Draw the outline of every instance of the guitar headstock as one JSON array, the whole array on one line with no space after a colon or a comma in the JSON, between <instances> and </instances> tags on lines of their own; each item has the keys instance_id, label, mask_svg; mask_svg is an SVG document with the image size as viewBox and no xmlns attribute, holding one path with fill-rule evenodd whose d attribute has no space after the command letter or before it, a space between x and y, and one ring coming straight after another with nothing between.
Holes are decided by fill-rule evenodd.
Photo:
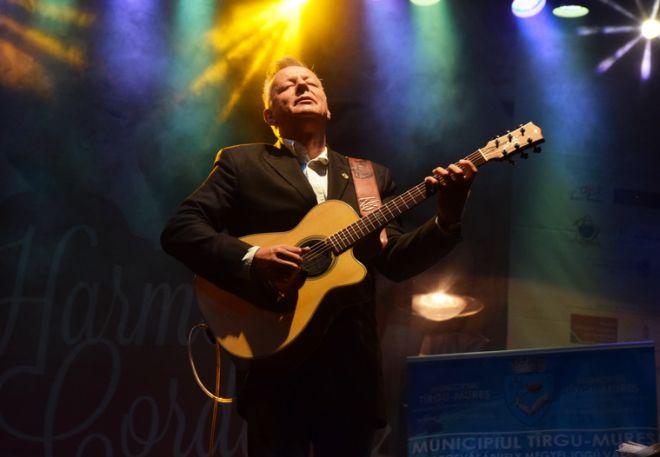
<instances>
[{"instance_id":1,"label":"guitar headstock","mask_svg":"<svg viewBox=\"0 0 660 457\"><path fill-rule=\"evenodd\" d=\"M512 155L520 153L523 158L528 158L527 150L531 149L535 152L540 152L538 145L545 142L541 129L532 122L528 122L527 124L521 125L516 129L508 132L505 134L494 138L479 150L485 161L496 160L506 160L512 162Z\"/></svg>"}]
</instances>

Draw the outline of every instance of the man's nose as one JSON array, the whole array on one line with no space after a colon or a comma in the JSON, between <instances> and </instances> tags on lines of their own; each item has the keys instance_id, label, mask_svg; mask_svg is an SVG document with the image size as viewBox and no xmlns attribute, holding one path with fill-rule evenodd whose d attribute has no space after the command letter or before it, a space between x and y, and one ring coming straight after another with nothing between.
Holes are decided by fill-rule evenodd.
<instances>
[{"instance_id":1,"label":"man's nose","mask_svg":"<svg viewBox=\"0 0 660 457\"><path fill-rule=\"evenodd\" d=\"M299 95L309 90L307 84L304 80L300 79L299 79L296 84L296 95Z\"/></svg>"}]
</instances>

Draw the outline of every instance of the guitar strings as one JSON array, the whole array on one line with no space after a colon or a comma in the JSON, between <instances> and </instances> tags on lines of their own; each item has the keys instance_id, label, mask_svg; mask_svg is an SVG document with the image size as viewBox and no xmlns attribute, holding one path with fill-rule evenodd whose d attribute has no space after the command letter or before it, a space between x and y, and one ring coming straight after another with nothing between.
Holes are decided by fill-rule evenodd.
<instances>
[{"instance_id":1,"label":"guitar strings","mask_svg":"<svg viewBox=\"0 0 660 457\"><path fill-rule=\"evenodd\" d=\"M388 220L382 226L374 215L375 221L369 218L376 213L376 210L334 234L318 242L310 251L303 255L303 262L309 262L325 254L333 249L331 238L338 235L341 237L341 232L348 232L346 237L351 244L357 241L365 235L353 228L358 240L352 241L350 235L350 228L355 225L369 221L375 228L367 233L371 233L383 227L393 219ZM389 201L387 205L394 204L397 208L401 202L409 209L407 203L415 203L415 197L412 193L417 192L419 197L423 195L422 186L423 182L413 187L407 191ZM479 166L486 162L481 151L488 151L497 148L493 146L473 152L465 158L471 161ZM394 203L397 199L402 201ZM385 208L385 204L379 208ZM440 180L445 180L441 176Z\"/></svg>"},{"instance_id":2,"label":"guitar strings","mask_svg":"<svg viewBox=\"0 0 660 457\"><path fill-rule=\"evenodd\" d=\"M362 237L367 235L383 227L393 218L389 219L383 224L378 221L373 212L332 235L322 240L307 253L303 255L303 261L311 261L320 256L333 249L331 238L336 236L340 236L340 241L342 241L342 232L346 232L343 238L351 244L358 241ZM398 207L402 203L408 208L407 202L414 202L413 192L418 193L418 196L422 196L423 192L418 184L404 193L389 201L388 204L393 204ZM368 220L374 228L370 230L365 234L360 230L354 226L361 223L364 225ZM357 240L351 240L354 235ZM351 227L353 232L351 235Z\"/></svg>"},{"instance_id":3,"label":"guitar strings","mask_svg":"<svg viewBox=\"0 0 660 457\"><path fill-rule=\"evenodd\" d=\"M331 236L326 238L318 243L307 253L303 257L303 261L311 261L319 257L329 251L333 249L331 238L338 235L341 237L341 232L346 232L346 238L351 244L359 240L363 236L362 231L358 232L356 227L352 228L358 240L352 241L350 233L351 227L360 223L370 222L375 228L367 233L368 234L381 228L390 221L388 221L381 225L376 217L370 218L376 212L373 212L353 223ZM401 202L408 208L407 202L415 204L415 191L420 196L424 195L421 185L425 183L421 183L391 200L387 205L394 204L397 208ZM484 163L481 151L476 151L465 158L476 163L480 158L478 166ZM493 146L487 149L493 149L496 147Z\"/></svg>"}]
</instances>

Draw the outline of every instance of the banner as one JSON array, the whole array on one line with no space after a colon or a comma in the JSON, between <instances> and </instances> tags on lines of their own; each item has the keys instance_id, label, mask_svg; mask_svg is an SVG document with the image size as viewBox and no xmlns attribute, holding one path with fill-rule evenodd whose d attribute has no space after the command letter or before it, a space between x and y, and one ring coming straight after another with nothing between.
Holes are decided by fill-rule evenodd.
<instances>
[{"instance_id":1,"label":"banner","mask_svg":"<svg viewBox=\"0 0 660 457\"><path fill-rule=\"evenodd\" d=\"M408 358L407 370L408 380L407 397L408 457L613 457L619 443L629 440L649 444L657 442L656 395L654 359L654 349L651 343L631 343L560 349L521 350Z\"/></svg>"}]
</instances>

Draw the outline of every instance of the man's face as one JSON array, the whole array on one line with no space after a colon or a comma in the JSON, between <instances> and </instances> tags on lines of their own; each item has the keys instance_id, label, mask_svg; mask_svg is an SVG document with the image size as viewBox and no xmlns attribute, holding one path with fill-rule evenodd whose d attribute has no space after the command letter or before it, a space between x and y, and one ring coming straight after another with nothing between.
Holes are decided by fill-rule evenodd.
<instances>
[{"instance_id":1,"label":"man's face","mask_svg":"<svg viewBox=\"0 0 660 457\"><path fill-rule=\"evenodd\" d=\"M271 105L264 113L266 121L277 126L303 118L330 118L330 112L328 108L326 96L320 80L312 71L304 67L296 66L291 66L278 71L274 76L271 86L270 95Z\"/></svg>"}]
</instances>

